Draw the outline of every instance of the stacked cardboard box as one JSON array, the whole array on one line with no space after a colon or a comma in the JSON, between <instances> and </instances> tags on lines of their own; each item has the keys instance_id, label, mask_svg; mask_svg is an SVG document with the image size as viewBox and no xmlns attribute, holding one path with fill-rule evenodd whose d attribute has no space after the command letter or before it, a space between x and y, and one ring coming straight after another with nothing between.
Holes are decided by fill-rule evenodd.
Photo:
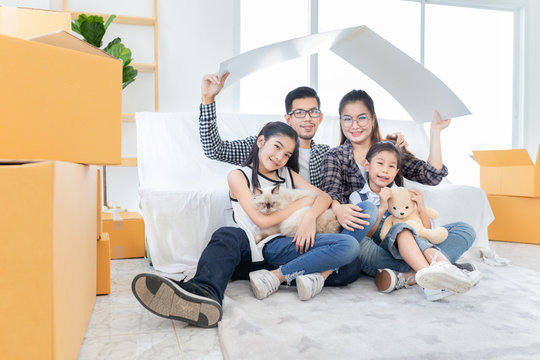
<instances>
[{"instance_id":1,"label":"stacked cardboard box","mask_svg":"<svg viewBox=\"0 0 540 360\"><path fill-rule=\"evenodd\" d=\"M70 35L70 14L30 9L16 9L0 7L0 80L0 183L0 232L4 253L0 268L0 288L5 290L0 298L0 346L3 359L73 359L77 357L95 301L96 289L98 239L101 234L98 175L96 165L121 163L121 90L122 66L121 62ZM27 40L23 38L39 35L37 39ZM40 34L53 31L49 36Z\"/></svg>"},{"instance_id":2,"label":"stacked cardboard box","mask_svg":"<svg viewBox=\"0 0 540 360\"><path fill-rule=\"evenodd\" d=\"M103 212L103 230L109 234L110 238L112 258L115 259L145 257L145 234L143 217L138 212L124 212L114 213Z\"/></svg>"},{"instance_id":3,"label":"stacked cardboard box","mask_svg":"<svg viewBox=\"0 0 540 360\"><path fill-rule=\"evenodd\" d=\"M540 146L536 166L525 149L486 151L474 151L474 156L480 167L480 183L482 188L486 193L495 217L495 219L488 229L489 240L493 240L540 244L540 229L536 223L540 216Z\"/></svg>"}]
</instances>

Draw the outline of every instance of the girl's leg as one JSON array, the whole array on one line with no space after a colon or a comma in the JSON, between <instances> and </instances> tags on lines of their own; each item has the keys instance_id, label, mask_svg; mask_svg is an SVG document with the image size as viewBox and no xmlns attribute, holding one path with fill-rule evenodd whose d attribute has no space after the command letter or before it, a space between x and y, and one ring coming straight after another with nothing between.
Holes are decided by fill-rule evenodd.
<instances>
[{"instance_id":1,"label":"girl's leg","mask_svg":"<svg viewBox=\"0 0 540 360\"><path fill-rule=\"evenodd\" d=\"M439 249L443 252L451 263L455 263L461 256L464 253L472 246L476 237L475 229L463 222L454 222L443 226L448 230L448 238L443 242L437 245Z\"/></svg>"},{"instance_id":2,"label":"girl's leg","mask_svg":"<svg viewBox=\"0 0 540 360\"><path fill-rule=\"evenodd\" d=\"M424 268L430 266L424 255L420 249L412 232L407 229L405 229L397 235L396 241L397 247L402 258L414 271L418 271ZM436 249L430 248L434 250Z\"/></svg>"}]
</instances>

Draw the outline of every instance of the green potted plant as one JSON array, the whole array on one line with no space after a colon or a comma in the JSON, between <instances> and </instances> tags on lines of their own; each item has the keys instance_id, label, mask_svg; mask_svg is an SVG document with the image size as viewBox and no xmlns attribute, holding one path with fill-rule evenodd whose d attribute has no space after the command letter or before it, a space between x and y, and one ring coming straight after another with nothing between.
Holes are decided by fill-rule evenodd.
<instances>
[{"instance_id":1,"label":"green potted plant","mask_svg":"<svg viewBox=\"0 0 540 360\"><path fill-rule=\"evenodd\" d=\"M88 16L82 13L77 20L72 21L72 30L77 33L83 36L84 40L90 44L100 49L102 45L102 40L108 27L117 16L111 15L105 24L104 19L100 16ZM130 65L132 58L132 54L130 49L125 47L122 42L121 38L117 37L108 44L103 50L112 56L123 61L123 88L124 88L135 80L138 73L139 72Z\"/></svg>"}]
</instances>

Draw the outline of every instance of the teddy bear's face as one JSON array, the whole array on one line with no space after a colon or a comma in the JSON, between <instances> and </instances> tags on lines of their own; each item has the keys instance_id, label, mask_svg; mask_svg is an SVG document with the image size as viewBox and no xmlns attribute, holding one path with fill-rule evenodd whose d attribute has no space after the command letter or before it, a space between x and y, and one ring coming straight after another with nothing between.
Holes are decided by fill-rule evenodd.
<instances>
[{"instance_id":1,"label":"teddy bear's face","mask_svg":"<svg viewBox=\"0 0 540 360\"><path fill-rule=\"evenodd\" d=\"M399 218L405 218L409 216L415 209L415 203L411 200L409 191L402 187L392 189L392 195L388 203L389 207L388 210L394 217Z\"/></svg>"}]
</instances>

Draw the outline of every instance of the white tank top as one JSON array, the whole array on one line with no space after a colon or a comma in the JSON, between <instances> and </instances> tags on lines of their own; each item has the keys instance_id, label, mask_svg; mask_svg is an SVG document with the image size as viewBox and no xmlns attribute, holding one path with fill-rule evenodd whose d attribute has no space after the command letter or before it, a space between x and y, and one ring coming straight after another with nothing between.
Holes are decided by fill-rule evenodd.
<instances>
[{"instance_id":1,"label":"white tank top","mask_svg":"<svg viewBox=\"0 0 540 360\"><path fill-rule=\"evenodd\" d=\"M265 243L281 234L277 234L267 237L257 244L255 242L254 236L262 231L249 217L240 204L236 199L231 198L234 219L238 226L245 231L249 240L252 258L252 262L259 262L264 260L262 252ZM279 181L268 178L258 173L258 179L260 187L261 188L278 185L283 186L290 189L294 188L294 183L292 178L291 171L288 167L283 167L277 170ZM253 192L253 184L251 183L252 171L252 167L246 166L239 169L245 176L250 191Z\"/></svg>"}]
</instances>

